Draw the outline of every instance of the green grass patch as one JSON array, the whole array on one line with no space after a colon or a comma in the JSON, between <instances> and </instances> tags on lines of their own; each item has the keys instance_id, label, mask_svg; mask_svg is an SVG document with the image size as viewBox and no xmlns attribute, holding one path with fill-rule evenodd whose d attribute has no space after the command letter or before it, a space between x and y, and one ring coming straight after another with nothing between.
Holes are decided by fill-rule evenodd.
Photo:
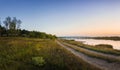
<instances>
[{"instance_id":1,"label":"green grass patch","mask_svg":"<svg viewBox=\"0 0 120 70\"><path fill-rule=\"evenodd\" d=\"M32 61L34 65L40 66L44 66L45 65L45 61L43 57L32 57Z\"/></svg>"}]
</instances>

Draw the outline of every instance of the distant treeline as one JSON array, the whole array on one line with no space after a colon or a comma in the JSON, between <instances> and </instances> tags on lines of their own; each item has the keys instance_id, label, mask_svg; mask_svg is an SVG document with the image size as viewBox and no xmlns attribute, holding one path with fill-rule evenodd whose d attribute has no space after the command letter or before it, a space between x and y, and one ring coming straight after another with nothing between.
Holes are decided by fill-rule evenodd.
<instances>
[{"instance_id":1,"label":"distant treeline","mask_svg":"<svg viewBox=\"0 0 120 70\"><path fill-rule=\"evenodd\" d=\"M69 39L98 39L105 40L109 40L120 41L120 36L115 36L107 37L109 36L101 37L88 37L76 36L66 36L64 37L60 37L58 38Z\"/></svg>"},{"instance_id":2,"label":"distant treeline","mask_svg":"<svg viewBox=\"0 0 120 70\"><path fill-rule=\"evenodd\" d=\"M120 41L120 37L116 36L111 36L113 37L90 37L94 39L98 39L111 40Z\"/></svg>"},{"instance_id":3,"label":"distant treeline","mask_svg":"<svg viewBox=\"0 0 120 70\"><path fill-rule=\"evenodd\" d=\"M30 31L23 29L24 30L20 29L20 28L22 21L16 18L17 17L10 18L12 17L6 17L6 18L3 22L3 24L0 20L0 37L24 37L37 38L50 39L54 39L57 37L55 35L47 34L43 32L35 31Z\"/></svg>"},{"instance_id":4,"label":"distant treeline","mask_svg":"<svg viewBox=\"0 0 120 70\"><path fill-rule=\"evenodd\" d=\"M86 39L98 39L105 40L109 40L120 41L120 37L118 36L113 36L109 37L105 36L107 37L81 37L79 38Z\"/></svg>"}]
</instances>

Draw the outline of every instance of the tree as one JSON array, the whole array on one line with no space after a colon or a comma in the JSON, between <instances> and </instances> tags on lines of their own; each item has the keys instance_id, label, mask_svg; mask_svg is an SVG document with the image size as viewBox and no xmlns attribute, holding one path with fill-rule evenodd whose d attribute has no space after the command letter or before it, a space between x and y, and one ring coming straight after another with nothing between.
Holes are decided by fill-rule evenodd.
<instances>
[{"instance_id":1,"label":"tree","mask_svg":"<svg viewBox=\"0 0 120 70\"><path fill-rule=\"evenodd\" d=\"M7 16L9 17L6 17L5 21L3 22L5 26L6 30L7 30L11 27L9 26L11 22L11 17Z\"/></svg>"},{"instance_id":2,"label":"tree","mask_svg":"<svg viewBox=\"0 0 120 70\"><path fill-rule=\"evenodd\" d=\"M0 37L4 35L5 33L6 35L6 29L2 26L1 19L0 21Z\"/></svg>"},{"instance_id":3,"label":"tree","mask_svg":"<svg viewBox=\"0 0 120 70\"><path fill-rule=\"evenodd\" d=\"M12 20L11 17L8 16L5 20L4 23L7 33L7 35L14 36L20 35L19 34L20 29L19 31L20 28L20 24L22 23L21 20L17 20L16 16L15 18L14 16Z\"/></svg>"},{"instance_id":4,"label":"tree","mask_svg":"<svg viewBox=\"0 0 120 70\"><path fill-rule=\"evenodd\" d=\"M1 24L1 18L0 21L0 28L1 26L2 22Z\"/></svg>"},{"instance_id":5,"label":"tree","mask_svg":"<svg viewBox=\"0 0 120 70\"><path fill-rule=\"evenodd\" d=\"M10 30L16 30L16 27L17 21L16 17L13 17L13 19L9 26L10 28Z\"/></svg>"},{"instance_id":6,"label":"tree","mask_svg":"<svg viewBox=\"0 0 120 70\"><path fill-rule=\"evenodd\" d=\"M6 32L5 32L8 37L9 31L8 31L10 27L11 26L9 26L11 22L11 17L7 16L9 17L6 17L5 21L3 21L3 22L5 26Z\"/></svg>"},{"instance_id":7,"label":"tree","mask_svg":"<svg viewBox=\"0 0 120 70\"><path fill-rule=\"evenodd\" d=\"M1 24L1 20L0 23L0 36L9 36L7 37L13 36L11 37L15 36L26 37L35 38L48 39L54 39L57 37L55 35L47 34L43 32L35 31L22 30L21 31L20 26L22 22L23 21L19 20L15 17L12 18L8 16L9 17L5 17L7 18L3 21L4 24L4 28Z\"/></svg>"},{"instance_id":8,"label":"tree","mask_svg":"<svg viewBox=\"0 0 120 70\"><path fill-rule=\"evenodd\" d=\"M0 37L2 33L2 31L1 20L0 18Z\"/></svg>"},{"instance_id":9,"label":"tree","mask_svg":"<svg viewBox=\"0 0 120 70\"><path fill-rule=\"evenodd\" d=\"M21 20L17 20L17 29L20 29L20 26L22 22Z\"/></svg>"}]
</instances>

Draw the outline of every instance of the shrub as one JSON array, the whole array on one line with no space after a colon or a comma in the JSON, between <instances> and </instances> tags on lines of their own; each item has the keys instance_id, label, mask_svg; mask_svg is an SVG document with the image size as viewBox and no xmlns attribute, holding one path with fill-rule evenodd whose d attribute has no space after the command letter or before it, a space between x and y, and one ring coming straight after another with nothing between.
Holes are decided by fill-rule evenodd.
<instances>
[{"instance_id":1,"label":"shrub","mask_svg":"<svg viewBox=\"0 0 120 70\"><path fill-rule=\"evenodd\" d=\"M98 46L106 48L113 48L113 46L108 44L97 44L99 45L94 45L98 47Z\"/></svg>"},{"instance_id":2,"label":"shrub","mask_svg":"<svg viewBox=\"0 0 120 70\"><path fill-rule=\"evenodd\" d=\"M34 65L40 66L44 66L45 65L45 61L43 57L32 57L32 61Z\"/></svg>"}]
</instances>

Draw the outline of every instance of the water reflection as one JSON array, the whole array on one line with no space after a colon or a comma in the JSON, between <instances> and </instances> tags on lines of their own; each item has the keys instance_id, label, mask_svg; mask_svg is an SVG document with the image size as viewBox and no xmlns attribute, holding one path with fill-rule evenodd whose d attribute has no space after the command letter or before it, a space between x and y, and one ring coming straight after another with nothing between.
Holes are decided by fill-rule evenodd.
<instances>
[{"instance_id":1,"label":"water reflection","mask_svg":"<svg viewBox=\"0 0 120 70\"><path fill-rule=\"evenodd\" d=\"M81 41L85 43L86 44L92 45L103 44L108 44L112 45L114 49L116 49L120 50L120 41L107 40L102 40L90 39L73 39L76 41Z\"/></svg>"}]
</instances>

